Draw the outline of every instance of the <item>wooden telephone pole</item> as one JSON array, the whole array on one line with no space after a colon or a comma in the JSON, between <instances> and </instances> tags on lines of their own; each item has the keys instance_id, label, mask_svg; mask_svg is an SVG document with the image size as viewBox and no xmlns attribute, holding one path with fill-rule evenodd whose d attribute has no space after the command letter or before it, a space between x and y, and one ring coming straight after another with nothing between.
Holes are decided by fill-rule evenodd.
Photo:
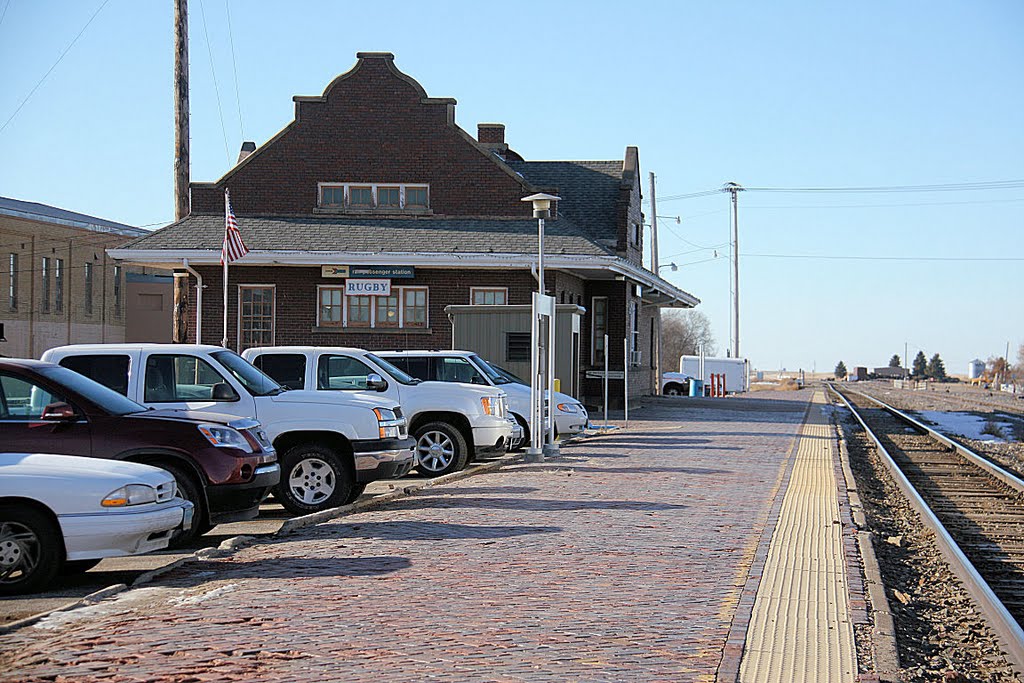
<instances>
[{"instance_id":1,"label":"wooden telephone pole","mask_svg":"<svg viewBox=\"0 0 1024 683\"><path fill-rule=\"evenodd\" d=\"M190 213L189 183L190 179L189 127L188 15L187 0L174 0L175 30L174 98L175 136L174 167L175 221L180 220ZM177 269L174 274L172 339L176 343L187 342L188 289L189 279L187 271Z\"/></svg>"}]
</instances>

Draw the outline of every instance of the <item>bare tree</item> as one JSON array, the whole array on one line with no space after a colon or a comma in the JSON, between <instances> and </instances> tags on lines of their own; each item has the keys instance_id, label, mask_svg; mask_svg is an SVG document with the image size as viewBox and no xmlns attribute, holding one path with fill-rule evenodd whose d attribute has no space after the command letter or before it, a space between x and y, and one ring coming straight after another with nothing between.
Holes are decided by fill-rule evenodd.
<instances>
[{"instance_id":1,"label":"bare tree","mask_svg":"<svg viewBox=\"0 0 1024 683\"><path fill-rule=\"evenodd\" d=\"M706 355L712 356L718 353L709 318L702 312L690 309L682 310L664 311L662 315L662 345L663 371L670 371L678 369L679 358L683 355L696 355L702 345Z\"/></svg>"}]
</instances>

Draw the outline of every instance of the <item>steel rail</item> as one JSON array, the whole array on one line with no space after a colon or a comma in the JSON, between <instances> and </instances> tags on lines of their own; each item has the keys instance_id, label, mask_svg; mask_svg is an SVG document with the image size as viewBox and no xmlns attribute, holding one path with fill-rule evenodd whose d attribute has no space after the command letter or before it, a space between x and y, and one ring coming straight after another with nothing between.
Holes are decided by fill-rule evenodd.
<instances>
[{"instance_id":1,"label":"steel rail","mask_svg":"<svg viewBox=\"0 0 1024 683\"><path fill-rule=\"evenodd\" d=\"M961 549L923 498L917 491L875 434L850 402L831 383L827 383L828 388L843 402L874 442L883 461L899 487L917 512L926 526L934 532L937 544L949 563L952 571L961 580L983 615L1004 646L1004 652L1018 673L1024 672L1024 631ZM930 435L936 435L935 431L893 409L885 407ZM939 440L959 450L958 445L943 437Z\"/></svg>"},{"instance_id":2,"label":"steel rail","mask_svg":"<svg viewBox=\"0 0 1024 683\"><path fill-rule=\"evenodd\" d=\"M891 406L876 398L858 391L846 390L850 393L855 394L871 401L900 419L905 421L935 439L957 451L961 456L985 470L991 475L1024 495L1024 480L997 465L963 445L949 438L907 414Z\"/></svg>"}]
</instances>

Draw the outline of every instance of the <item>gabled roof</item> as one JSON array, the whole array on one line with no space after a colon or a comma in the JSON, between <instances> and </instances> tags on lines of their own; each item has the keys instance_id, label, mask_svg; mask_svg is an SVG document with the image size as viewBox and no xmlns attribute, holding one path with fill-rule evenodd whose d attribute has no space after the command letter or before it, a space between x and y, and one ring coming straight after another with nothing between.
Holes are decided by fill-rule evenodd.
<instances>
[{"instance_id":1,"label":"gabled roof","mask_svg":"<svg viewBox=\"0 0 1024 683\"><path fill-rule=\"evenodd\" d=\"M558 207L559 212L578 224L587 228L595 239L617 239L617 213L616 209L623 180L623 161L508 161L504 162L532 184L539 187L556 188L561 198Z\"/></svg>"},{"instance_id":2,"label":"gabled roof","mask_svg":"<svg viewBox=\"0 0 1024 683\"><path fill-rule=\"evenodd\" d=\"M239 215L237 219L243 240L250 250L283 250L373 252L407 252L536 253L538 222L532 218L512 219L474 218L373 218L330 216L286 216L254 217ZM170 250L182 248L220 250L224 232L224 216L199 214L189 216L158 231L124 245L121 249L142 250ZM545 223L545 253L608 256L609 251L596 244L571 220L562 218Z\"/></svg>"},{"instance_id":3,"label":"gabled roof","mask_svg":"<svg viewBox=\"0 0 1024 683\"><path fill-rule=\"evenodd\" d=\"M4 197L0 197L0 215L7 215L31 220L123 235L131 237L149 234L147 230L43 204Z\"/></svg>"}]
</instances>

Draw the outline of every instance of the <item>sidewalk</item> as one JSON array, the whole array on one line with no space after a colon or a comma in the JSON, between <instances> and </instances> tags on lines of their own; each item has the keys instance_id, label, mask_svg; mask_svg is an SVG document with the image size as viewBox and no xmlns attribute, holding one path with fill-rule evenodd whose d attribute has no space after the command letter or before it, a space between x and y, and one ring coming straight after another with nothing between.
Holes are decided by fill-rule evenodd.
<instances>
[{"instance_id":1,"label":"sidewalk","mask_svg":"<svg viewBox=\"0 0 1024 683\"><path fill-rule=\"evenodd\" d=\"M186 680L297 681L467 680L714 681L740 598L785 477L810 393L781 393L709 403L657 400L627 430L568 446L561 457L539 465L518 465L425 491L382 509L343 518L270 543L243 549L231 557L187 565L154 587L136 590L97 606L53 617L0 640L1 681L50 680L58 674L78 682L102 680Z\"/></svg>"}]
</instances>

